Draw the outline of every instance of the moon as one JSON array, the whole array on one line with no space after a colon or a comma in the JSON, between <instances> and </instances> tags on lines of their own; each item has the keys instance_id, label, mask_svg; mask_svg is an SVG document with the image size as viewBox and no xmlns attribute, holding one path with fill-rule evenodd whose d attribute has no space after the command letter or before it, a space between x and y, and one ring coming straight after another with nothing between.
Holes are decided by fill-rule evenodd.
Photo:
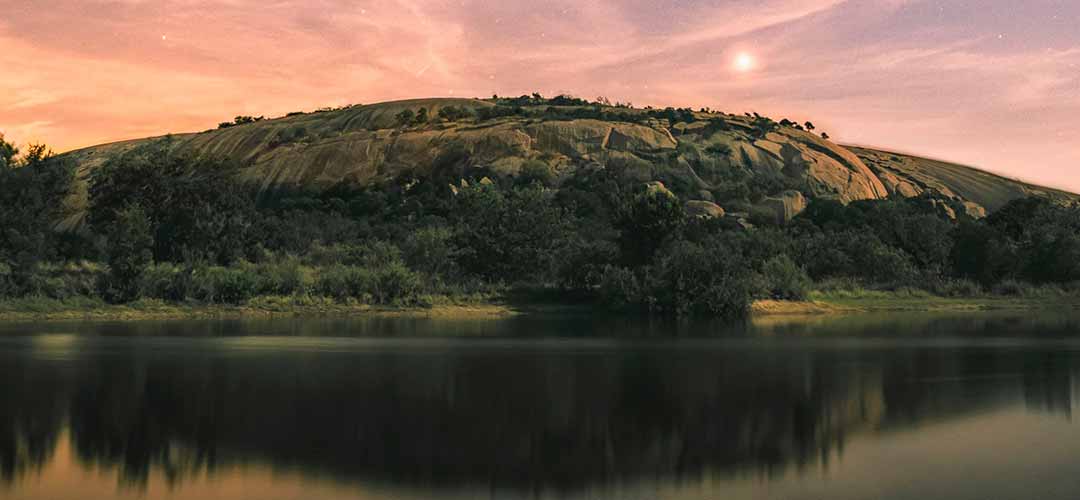
<instances>
[{"instance_id":1,"label":"moon","mask_svg":"<svg viewBox=\"0 0 1080 500\"><path fill-rule=\"evenodd\" d=\"M753 55L746 52L739 52L734 59L734 67L736 71L745 73L754 69L756 65L756 61Z\"/></svg>"}]
</instances>

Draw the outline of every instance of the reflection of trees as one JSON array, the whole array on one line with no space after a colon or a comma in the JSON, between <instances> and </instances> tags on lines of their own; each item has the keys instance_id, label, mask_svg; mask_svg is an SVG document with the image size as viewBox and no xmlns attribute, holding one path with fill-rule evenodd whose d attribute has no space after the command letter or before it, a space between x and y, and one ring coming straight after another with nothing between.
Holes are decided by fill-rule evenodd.
<instances>
[{"instance_id":1,"label":"reflection of trees","mask_svg":"<svg viewBox=\"0 0 1080 500\"><path fill-rule=\"evenodd\" d=\"M186 474L214 464L214 451L222 404L219 387L212 378L213 372L199 366L190 372L183 362L151 363L144 364L118 363L116 359L104 358L85 368L83 375L77 382L71 405L71 432L75 451L83 462L117 467L122 481L135 482L144 481L152 467L157 467L169 481L180 480Z\"/></svg>"},{"instance_id":2,"label":"reflection of trees","mask_svg":"<svg viewBox=\"0 0 1080 500\"><path fill-rule=\"evenodd\" d=\"M64 413L63 403L67 393L64 381L68 379L63 373L56 371L56 367L41 367L15 357L0 359L0 482L13 480L30 470L43 466L50 458L57 442Z\"/></svg>"},{"instance_id":3,"label":"reflection of trees","mask_svg":"<svg viewBox=\"0 0 1080 500\"><path fill-rule=\"evenodd\" d=\"M573 488L618 480L692 477L711 471L772 472L813 463L838 452L850 433L886 426L909 426L931 418L948 417L1024 398L1039 408L1071 409L1072 360L1066 356L1012 350L888 349L763 349L584 352L455 351L449 348L421 353L312 353L275 351L241 354L222 349L189 354L133 351L86 359L60 372L46 363L26 361L0 364L4 379L25 381L0 387L0 460L5 478L46 461L68 416L74 450L81 461L117 469L123 481L138 484L155 470L173 481L226 464L252 460L355 480L374 480L413 485L488 484L517 488Z\"/></svg>"}]
</instances>

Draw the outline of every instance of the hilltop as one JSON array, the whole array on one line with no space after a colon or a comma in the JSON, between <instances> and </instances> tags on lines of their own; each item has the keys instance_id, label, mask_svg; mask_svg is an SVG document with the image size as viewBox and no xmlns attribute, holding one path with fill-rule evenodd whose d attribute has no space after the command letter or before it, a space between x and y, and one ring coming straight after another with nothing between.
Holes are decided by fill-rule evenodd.
<instances>
[{"instance_id":1,"label":"hilltop","mask_svg":"<svg viewBox=\"0 0 1080 500\"><path fill-rule=\"evenodd\" d=\"M639 182L659 181L695 209L714 214L773 216L785 220L800 212L811 198L828 198L843 202L929 194L944 201L943 209L980 217L1014 199L1036 194L1059 200L1077 199L1073 194L1028 184L963 166L872 149L842 146L787 120L689 109L642 109L594 104L568 98L538 99L524 97L511 99L419 99L348 107L266 120L241 120L217 130L170 136L175 150L223 156L243 163L242 179L265 193L301 190L319 192L342 187L362 187L406 176L460 177L471 170L502 177L517 177L528 162L541 162L562 179L583 168L605 168ZM81 180L110 156L156 140L151 138L97 146L68 153L78 163ZM85 188L73 199L77 207L85 206ZM67 224L78 224L85 212L80 210Z\"/></svg>"},{"instance_id":2,"label":"hilltop","mask_svg":"<svg viewBox=\"0 0 1080 500\"><path fill-rule=\"evenodd\" d=\"M967 167L885 151L836 144L812 124L707 110L638 108L535 95L506 99L428 99L336 108L269 119L241 116L212 130L109 144L51 157L42 146L14 158L15 168L0 168L0 296L17 301L9 308L19 313L43 297L89 305L140 304L138 308L227 307L260 311L328 311L454 305L502 310L554 304L680 316L738 317L750 313L752 302L852 296L883 292L938 298L1071 297L1080 287L1080 205L1075 194L1031 185ZM836 308L797 305L795 309L830 310Z\"/></svg>"}]
</instances>

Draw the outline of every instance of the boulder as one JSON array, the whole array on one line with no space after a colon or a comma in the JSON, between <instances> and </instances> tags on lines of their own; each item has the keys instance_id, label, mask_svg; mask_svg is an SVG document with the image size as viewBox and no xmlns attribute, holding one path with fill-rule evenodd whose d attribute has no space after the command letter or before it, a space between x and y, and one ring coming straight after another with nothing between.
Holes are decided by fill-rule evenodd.
<instances>
[{"instance_id":1,"label":"boulder","mask_svg":"<svg viewBox=\"0 0 1080 500\"><path fill-rule=\"evenodd\" d=\"M650 197L659 196L667 196L673 198L677 198L675 194L666 187L663 182L657 181L647 182L646 187L645 195Z\"/></svg>"},{"instance_id":2,"label":"boulder","mask_svg":"<svg viewBox=\"0 0 1080 500\"><path fill-rule=\"evenodd\" d=\"M790 190L782 193L774 197L765 198L759 205L771 211L775 216L778 223L787 223L804 210L807 206L807 200L801 192Z\"/></svg>"},{"instance_id":3,"label":"boulder","mask_svg":"<svg viewBox=\"0 0 1080 500\"><path fill-rule=\"evenodd\" d=\"M725 212L723 208L713 202L700 200L693 200L686 203L686 210L688 215L692 217L696 217L708 219L717 218L725 217Z\"/></svg>"},{"instance_id":4,"label":"boulder","mask_svg":"<svg viewBox=\"0 0 1080 500\"><path fill-rule=\"evenodd\" d=\"M962 203L968 216L973 217L971 218L979 219L987 216L987 210L979 204L969 201L964 201Z\"/></svg>"}]
</instances>

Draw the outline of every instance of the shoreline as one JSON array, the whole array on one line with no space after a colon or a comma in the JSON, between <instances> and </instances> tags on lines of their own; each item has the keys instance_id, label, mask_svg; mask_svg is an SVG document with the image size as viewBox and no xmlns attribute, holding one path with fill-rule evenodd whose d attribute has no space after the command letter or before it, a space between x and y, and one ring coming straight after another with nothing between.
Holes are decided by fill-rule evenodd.
<instances>
[{"instance_id":1,"label":"shoreline","mask_svg":"<svg viewBox=\"0 0 1080 500\"><path fill-rule=\"evenodd\" d=\"M338 303L326 301L298 302L283 297L236 306L228 305L185 303L179 304L153 300L123 305L112 305L92 300L46 301L14 301L0 302L0 322L9 323L39 321L50 322L212 320L339 317L405 318L426 319L489 320L523 316L589 315L602 312L588 305L538 302L512 304L498 300L437 303L429 306L377 306L355 303ZM1080 296L1034 297L1008 297L994 296L959 298L948 298L932 296L905 296L875 295L867 297L845 297L821 296L802 301L756 300L751 304L750 313L751 318L794 316L821 316L897 312L947 312L1026 311L1066 309L1080 309Z\"/></svg>"}]
</instances>

